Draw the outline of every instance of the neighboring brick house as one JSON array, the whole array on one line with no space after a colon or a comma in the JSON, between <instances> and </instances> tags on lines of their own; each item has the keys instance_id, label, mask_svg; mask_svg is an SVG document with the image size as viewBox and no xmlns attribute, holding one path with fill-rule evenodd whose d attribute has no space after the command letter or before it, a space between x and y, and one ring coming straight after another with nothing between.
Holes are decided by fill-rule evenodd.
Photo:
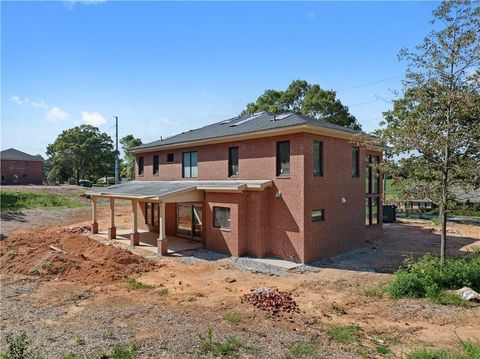
<instances>
[{"instance_id":1,"label":"neighboring brick house","mask_svg":"<svg viewBox=\"0 0 480 359\"><path fill-rule=\"evenodd\" d=\"M159 232L158 247L160 252L165 253L168 246L167 236L179 236L201 240L205 247L234 256L276 257L306 263L365 245L367 239L382 235L382 212L381 208L382 180L375 163L381 162L382 147L372 144L358 145L359 132L325 122L290 113L278 115L262 112L256 114L233 118L134 148L136 160L136 181L90 192L94 197L110 197L113 214L113 198L132 199L132 211L137 212L149 230ZM133 246L138 242L138 224L134 223L131 238ZM112 213L110 234L115 233L114 218ZM98 230L94 214L93 231Z\"/></svg>"},{"instance_id":2,"label":"neighboring brick house","mask_svg":"<svg viewBox=\"0 0 480 359\"><path fill-rule=\"evenodd\" d=\"M39 155L34 156L18 150L12 148L1 151L0 155L1 161L1 185L14 184L43 184L43 167L44 159Z\"/></svg>"}]
</instances>

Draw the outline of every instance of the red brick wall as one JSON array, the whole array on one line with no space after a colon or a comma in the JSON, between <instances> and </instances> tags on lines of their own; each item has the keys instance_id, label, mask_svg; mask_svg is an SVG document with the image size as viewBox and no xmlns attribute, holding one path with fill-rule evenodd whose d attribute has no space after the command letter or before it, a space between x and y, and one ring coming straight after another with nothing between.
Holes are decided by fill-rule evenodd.
<instances>
[{"instance_id":1,"label":"red brick wall","mask_svg":"<svg viewBox=\"0 0 480 359\"><path fill-rule=\"evenodd\" d=\"M232 255L273 256L300 262L309 262L365 245L365 238L381 234L382 225L365 227L365 150L361 147L360 158L360 178L352 178L351 145L350 141L309 134L294 134L292 135L250 140L232 143L193 147L180 150L155 152L138 155L144 157L144 175L136 180L181 180L182 151L198 151L198 180L228 180L228 147L239 146L239 176L234 179L273 179L272 188L259 192L248 191L241 193L206 193L204 208L204 240L207 248ZM276 142L289 139L291 174L287 179L275 177L276 157ZM231 210L232 228L228 232L213 227L213 206L228 206ZM324 177L314 177L312 166L312 144L314 140L324 141ZM324 209L326 221L311 223L311 211L315 209ZM158 176L152 175L153 154L160 154L160 172ZM175 163L166 164L166 153L175 153ZM175 220L167 220L167 225L174 223L167 233L175 232ZM167 210L167 216L175 217L175 206ZM344 197L347 203L341 202Z\"/></svg>"},{"instance_id":2,"label":"red brick wall","mask_svg":"<svg viewBox=\"0 0 480 359\"><path fill-rule=\"evenodd\" d=\"M43 161L27 161L29 166L25 166L25 161L21 161L1 160L1 175L4 176L4 180L1 184L43 184ZM18 183L13 182L14 175L18 175Z\"/></svg>"}]
</instances>

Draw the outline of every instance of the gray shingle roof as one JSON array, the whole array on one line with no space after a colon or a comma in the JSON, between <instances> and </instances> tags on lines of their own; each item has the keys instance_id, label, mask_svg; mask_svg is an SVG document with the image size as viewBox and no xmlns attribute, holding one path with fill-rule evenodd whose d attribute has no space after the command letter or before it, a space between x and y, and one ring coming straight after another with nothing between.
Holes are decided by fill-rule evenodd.
<instances>
[{"instance_id":1,"label":"gray shingle roof","mask_svg":"<svg viewBox=\"0 0 480 359\"><path fill-rule=\"evenodd\" d=\"M227 188L232 190L255 189L260 189L270 184L271 180L235 180L213 181L201 180L191 181L184 180L182 181L132 181L103 188L96 188L88 191L87 194L100 196L104 195L131 196L140 198L149 197L161 197L188 190L197 190L223 188Z\"/></svg>"},{"instance_id":2,"label":"gray shingle roof","mask_svg":"<svg viewBox=\"0 0 480 359\"><path fill-rule=\"evenodd\" d=\"M17 150L13 148L9 148L0 152L0 157L2 160L6 160L33 161L43 161L44 159L39 155L34 156L21 151Z\"/></svg>"},{"instance_id":3,"label":"gray shingle roof","mask_svg":"<svg viewBox=\"0 0 480 359\"><path fill-rule=\"evenodd\" d=\"M152 147L157 147L175 144L185 143L199 140L210 139L252 133L259 131L269 130L300 125L309 124L323 128L332 129L352 134L362 133L361 132L327 122L318 120L297 114L291 113L277 114L274 121L274 114L263 111L256 114L240 116L218 122L196 129L191 130L168 138L147 143L134 148L134 150Z\"/></svg>"}]
</instances>

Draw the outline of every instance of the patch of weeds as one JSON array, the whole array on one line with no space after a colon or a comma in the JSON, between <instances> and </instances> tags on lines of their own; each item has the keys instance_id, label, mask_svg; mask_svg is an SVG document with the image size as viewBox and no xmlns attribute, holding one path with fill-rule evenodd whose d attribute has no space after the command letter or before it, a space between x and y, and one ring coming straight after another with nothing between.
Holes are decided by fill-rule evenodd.
<instances>
[{"instance_id":1,"label":"patch of weeds","mask_svg":"<svg viewBox=\"0 0 480 359\"><path fill-rule=\"evenodd\" d=\"M40 272L38 268L36 267L32 267L30 271L30 274L35 275L40 275Z\"/></svg>"},{"instance_id":2,"label":"patch of weeds","mask_svg":"<svg viewBox=\"0 0 480 359\"><path fill-rule=\"evenodd\" d=\"M349 344L358 340L359 336L360 328L358 324L353 323L348 325L339 325L333 324L328 328L327 332L331 339L335 340L342 343Z\"/></svg>"},{"instance_id":3,"label":"patch of weeds","mask_svg":"<svg viewBox=\"0 0 480 359\"><path fill-rule=\"evenodd\" d=\"M449 350L440 348L436 349L422 348L418 348L413 350L408 354L407 359L476 359L480 358L480 341L467 340L463 340L459 339L456 350Z\"/></svg>"},{"instance_id":4,"label":"patch of weeds","mask_svg":"<svg viewBox=\"0 0 480 359\"><path fill-rule=\"evenodd\" d=\"M443 291L440 292L435 294L428 295L435 302L442 305L468 306L468 301L465 300L461 298L461 297L454 293L450 293Z\"/></svg>"},{"instance_id":5,"label":"patch of weeds","mask_svg":"<svg viewBox=\"0 0 480 359\"><path fill-rule=\"evenodd\" d=\"M2 349L0 356L1 359L40 359L44 358L30 348L30 341L26 333L23 332L17 335L10 333L6 334L5 339L5 345Z\"/></svg>"},{"instance_id":6,"label":"patch of weeds","mask_svg":"<svg viewBox=\"0 0 480 359\"><path fill-rule=\"evenodd\" d=\"M53 263L50 261L46 261L42 263L41 266L42 269L49 270L53 267Z\"/></svg>"},{"instance_id":7,"label":"patch of weeds","mask_svg":"<svg viewBox=\"0 0 480 359\"><path fill-rule=\"evenodd\" d=\"M76 337L75 340L76 344L80 346L82 346L86 344L86 342L84 338L80 337Z\"/></svg>"},{"instance_id":8,"label":"patch of weeds","mask_svg":"<svg viewBox=\"0 0 480 359\"><path fill-rule=\"evenodd\" d=\"M135 354L138 348L136 344L132 343L128 345L115 344L112 348L111 352L109 353L103 352L96 358L101 359L133 359L135 358Z\"/></svg>"},{"instance_id":9,"label":"patch of weeds","mask_svg":"<svg viewBox=\"0 0 480 359\"><path fill-rule=\"evenodd\" d=\"M54 194L50 194L38 192L21 192L17 191L1 190L0 193L0 207L1 211L9 210L14 211L31 208L39 208L50 209L62 207L71 208L84 206L83 202L72 199L68 197Z\"/></svg>"},{"instance_id":10,"label":"patch of weeds","mask_svg":"<svg viewBox=\"0 0 480 359\"><path fill-rule=\"evenodd\" d=\"M389 348L384 345L378 345L380 346L376 346L376 351L381 354L385 355L390 353L392 351Z\"/></svg>"},{"instance_id":11,"label":"patch of weeds","mask_svg":"<svg viewBox=\"0 0 480 359\"><path fill-rule=\"evenodd\" d=\"M338 315L346 315L347 313L345 309L339 305L335 303L332 303L331 305L332 307Z\"/></svg>"},{"instance_id":12,"label":"patch of weeds","mask_svg":"<svg viewBox=\"0 0 480 359\"><path fill-rule=\"evenodd\" d=\"M143 283L139 281L134 278L129 278L127 281L127 283L130 289L137 290L148 290L153 288L154 286Z\"/></svg>"},{"instance_id":13,"label":"patch of weeds","mask_svg":"<svg viewBox=\"0 0 480 359\"><path fill-rule=\"evenodd\" d=\"M200 337L202 339L198 348L199 354L211 354L215 357L225 357L234 356L238 355L239 350L243 348L251 352L257 352L258 349L244 343L240 339L235 336L231 335L226 337L223 341L218 342L213 340L213 333L211 327L209 327L205 338Z\"/></svg>"},{"instance_id":14,"label":"patch of weeds","mask_svg":"<svg viewBox=\"0 0 480 359\"><path fill-rule=\"evenodd\" d=\"M289 352L286 356L286 358L317 358L318 356L318 351L317 346L312 343L308 342L299 342L292 344L289 348Z\"/></svg>"},{"instance_id":15,"label":"patch of weeds","mask_svg":"<svg viewBox=\"0 0 480 359\"><path fill-rule=\"evenodd\" d=\"M114 336L114 329L112 328L108 328L103 335L102 334L103 339L110 339L114 338L115 334Z\"/></svg>"},{"instance_id":16,"label":"patch of weeds","mask_svg":"<svg viewBox=\"0 0 480 359\"><path fill-rule=\"evenodd\" d=\"M362 294L367 297L372 298L382 298L382 297L386 290L385 286L377 286L373 287L368 287L363 289Z\"/></svg>"},{"instance_id":17,"label":"patch of weeds","mask_svg":"<svg viewBox=\"0 0 480 359\"><path fill-rule=\"evenodd\" d=\"M62 359L84 359L84 356L75 354L74 353L70 353L68 354L63 356Z\"/></svg>"},{"instance_id":18,"label":"patch of weeds","mask_svg":"<svg viewBox=\"0 0 480 359\"><path fill-rule=\"evenodd\" d=\"M459 359L458 357L454 356L454 354L447 351L443 349L432 349L422 348L420 349L415 349L408 354L407 359Z\"/></svg>"},{"instance_id":19,"label":"patch of weeds","mask_svg":"<svg viewBox=\"0 0 480 359\"><path fill-rule=\"evenodd\" d=\"M242 316L240 313L234 312L236 313L230 313L225 315L224 318L226 320L232 325L238 325L242 320Z\"/></svg>"},{"instance_id":20,"label":"patch of weeds","mask_svg":"<svg viewBox=\"0 0 480 359\"><path fill-rule=\"evenodd\" d=\"M169 290L166 288L164 288L160 290L156 293L161 297L164 297L168 295L169 294Z\"/></svg>"}]
</instances>

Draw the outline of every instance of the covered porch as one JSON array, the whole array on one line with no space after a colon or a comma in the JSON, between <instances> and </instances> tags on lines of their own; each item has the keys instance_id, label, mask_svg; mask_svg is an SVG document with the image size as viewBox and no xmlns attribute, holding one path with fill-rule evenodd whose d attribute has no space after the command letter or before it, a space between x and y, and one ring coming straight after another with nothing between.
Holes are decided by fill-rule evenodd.
<instances>
[{"instance_id":1,"label":"covered porch","mask_svg":"<svg viewBox=\"0 0 480 359\"><path fill-rule=\"evenodd\" d=\"M244 180L246 181L230 180L232 181L133 181L118 185L90 190L87 194L91 196L92 212L92 234L99 234L110 240L116 240L122 243L127 243L132 248L139 247L162 255L205 246L205 212L202 208L205 203L205 192L241 193L245 190L261 190L270 185L271 181ZM131 213L130 228L117 228L115 221L116 205L119 201L128 201L131 205ZM99 233L98 216L98 202L100 198L108 200L109 210L108 228ZM191 207L191 214L189 218L188 214Z\"/></svg>"}]
</instances>

